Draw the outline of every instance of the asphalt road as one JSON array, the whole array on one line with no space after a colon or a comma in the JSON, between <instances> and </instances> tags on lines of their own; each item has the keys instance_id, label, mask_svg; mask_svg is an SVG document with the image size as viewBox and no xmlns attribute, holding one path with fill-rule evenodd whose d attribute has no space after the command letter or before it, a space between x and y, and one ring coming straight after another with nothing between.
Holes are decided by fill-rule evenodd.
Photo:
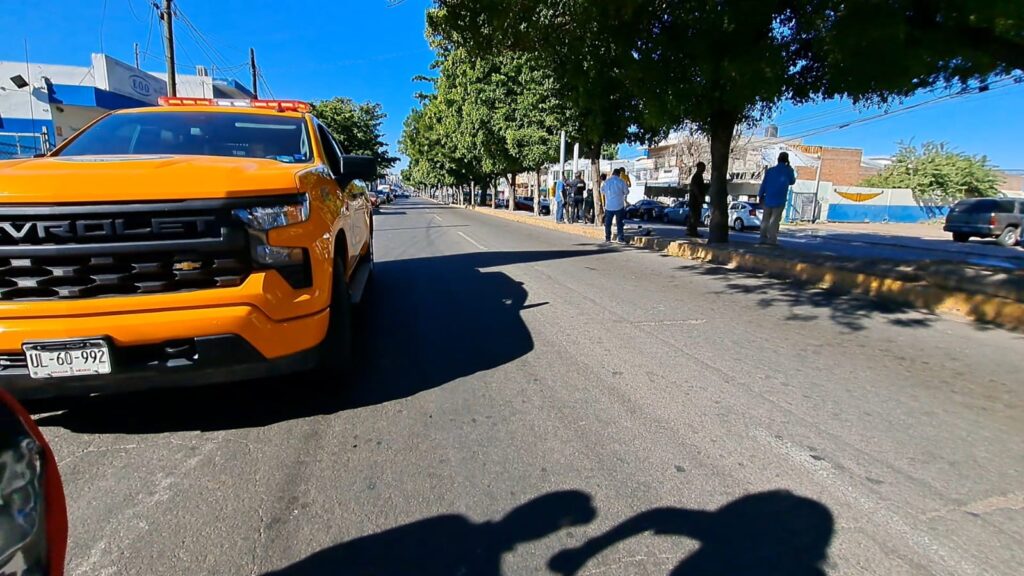
<instances>
[{"instance_id":1,"label":"asphalt road","mask_svg":"<svg viewBox=\"0 0 1024 576\"><path fill-rule=\"evenodd\" d=\"M34 407L59 459L70 507L69 575L550 574L549 564L566 574L815 574L816 565L831 574L1019 574L1024 563L1024 360L1024 337L951 319L892 308L630 248L600 246L583 239L414 199L388 206L376 219L376 277L359 326L360 356L354 383L343 403L313 395L304 375L221 387L89 399Z\"/></svg>"}]
</instances>

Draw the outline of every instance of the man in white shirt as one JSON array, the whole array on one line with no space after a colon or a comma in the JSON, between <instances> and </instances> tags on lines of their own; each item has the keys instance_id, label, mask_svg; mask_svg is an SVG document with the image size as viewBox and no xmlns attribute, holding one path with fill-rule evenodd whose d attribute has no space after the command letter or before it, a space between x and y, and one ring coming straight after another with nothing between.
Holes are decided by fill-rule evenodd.
<instances>
[{"instance_id":1,"label":"man in white shirt","mask_svg":"<svg viewBox=\"0 0 1024 576\"><path fill-rule=\"evenodd\" d=\"M604 222L605 234L605 242L611 242L611 229L612 217L616 219L617 242L625 243L624 230L625 200L629 192L628 186L620 176L625 169L616 167L611 177L606 180L601 189L604 198L605 210Z\"/></svg>"}]
</instances>

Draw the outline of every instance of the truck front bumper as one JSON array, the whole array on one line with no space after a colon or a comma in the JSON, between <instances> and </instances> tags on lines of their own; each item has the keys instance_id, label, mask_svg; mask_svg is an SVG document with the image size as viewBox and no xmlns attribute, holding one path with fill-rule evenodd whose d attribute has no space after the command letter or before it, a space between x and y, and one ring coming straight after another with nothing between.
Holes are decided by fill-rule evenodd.
<instances>
[{"instance_id":1,"label":"truck front bumper","mask_svg":"<svg viewBox=\"0 0 1024 576\"><path fill-rule=\"evenodd\" d=\"M0 320L0 386L21 399L135 390L159 387L200 385L275 376L310 368L316 365L318 346L326 334L329 311L282 322L274 322L258 310L247 306L190 310L41 320ZM21 345L27 341L58 341L78 338L101 338L107 341L111 358L111 374L38 379L30 377Z\"/></svg>"}]
</instances>

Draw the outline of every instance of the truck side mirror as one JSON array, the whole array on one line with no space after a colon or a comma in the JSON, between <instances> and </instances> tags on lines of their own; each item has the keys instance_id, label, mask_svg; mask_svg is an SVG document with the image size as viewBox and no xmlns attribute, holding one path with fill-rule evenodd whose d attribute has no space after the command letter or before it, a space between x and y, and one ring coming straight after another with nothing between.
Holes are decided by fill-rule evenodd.
<instances>
[{"instance_id":1,"label":"truck side mirror","mask_svg":"<svg viewBox=\"0 0 1024 576\"><path fill-rule=\"evenodd\" d=\"M341 155L341 167L342 177L348 180L356 179L369 181L377 178L377 162L373 157L357 155Z\"/></svg>"}]
</instances>

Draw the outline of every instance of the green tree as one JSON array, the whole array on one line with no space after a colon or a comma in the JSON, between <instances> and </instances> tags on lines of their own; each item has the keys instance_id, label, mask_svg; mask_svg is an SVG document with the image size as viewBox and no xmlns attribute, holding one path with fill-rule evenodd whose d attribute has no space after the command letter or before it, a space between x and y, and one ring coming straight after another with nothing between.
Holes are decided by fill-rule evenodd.
<instances>
[{"instance_id":1,"label":"green tree","mask_svg":"<svg viewBox=\"0 0 1024 576\"><path fill-rule=\"evenodd\" d=\"M864 186L887 188L910 188L920 202L949 204L965 197L988 197L997 195L1000 178L989 164L986 156L974 156L951 149L945 143L927 142L919 148L909 143L902 143L891 164L882 172L863 181Z\"/></svg>"},{"instance_id":2,"label":"green tree","mask_svg":"<svg viewBox=\"0 0 1024 576\"><path fill-rule=\"evenodd\" d=\"M1017 0L861 0L808 0L797 3L786 0L663 0L658 2L585 0L436 0L437 7L428 17L453 45L468 46L474 53L513 49L540 53L551 70L565 79L570 102L581 119L580 132L583 141L621 141L629 127L634 140L655 140L687 122L709 138L711 155L712 241L728 240L727 187L730 145L738 128L763 118L783 101L800 102L843 96L862 104L882 104L939 84L967 86L1022 68L1024 55L1024 3Z\"/></svg>"},{"instance_id":3,"label":"green tree","mask_svg":"<svg viewBox=\"0 0 1024 576\"><path fill-rule=\"evenodd\" d=\"M483 59L514 53L529 55L551 86L543 92L546 98L564 105L558 128L566 131L570 141L579 142L583 155L591 159L592 189L599 190L599 161L603 145L609 142L624 142L628 137L636 102L622 75L633 59L629 47L618 39L632 32L618 26L619 3L598 0L588 1L499 0L484 2L477 0L436 0L436 8L428 13L428 27L439 44L465 49L471 57ZM603 210L598 193L595 208L599 215Z\"/></svg>"},{"instance_id":4,"label":"green tree","mask_svg":"<svg viewBox=\"0 0 1024 576\"><path fill-rule=\"evenodd\" d=\"M499 54L484 58L472 58L463 49L452 49L441 42L437 45L438 59L433 68L438 71L438 77L429 79L434 91L422 96L423 109L413 113L407 121L402 140L402 151L410 157L410 178L427 166L443 172L455 185L489 183L504 176L514 191L518 173L529 171L537 172L556 156L558 123L567 115L558 100L547 95L553 91L552 82L530 58L522 54Z\"/></svg>"},{"instance_id":5,"label":"green tree","mask_svg":"<svg viewBox=\"0 0 1024 576\"><path fill-rule=\"evenodd\" d=\"M606 144L602 146L601 153L601 160L618 160L618 150L619 146L616 144Z\"/></svg>"},{"instance_id":6,"label":"green tree","mask_svg":"<svg viewBox=\"0 0 1024 576\"><path fill-rule=\"evenodd\" d=\"M313 113L335 137L346 153L371 156L377 160L378 177L383 177L398 162L398 158L391 156L383 139L382 124L386 116L379 103L366 103L358 104L348 98L336 97L331 99L313 103Z\"/></svg>"}]
</instances>

